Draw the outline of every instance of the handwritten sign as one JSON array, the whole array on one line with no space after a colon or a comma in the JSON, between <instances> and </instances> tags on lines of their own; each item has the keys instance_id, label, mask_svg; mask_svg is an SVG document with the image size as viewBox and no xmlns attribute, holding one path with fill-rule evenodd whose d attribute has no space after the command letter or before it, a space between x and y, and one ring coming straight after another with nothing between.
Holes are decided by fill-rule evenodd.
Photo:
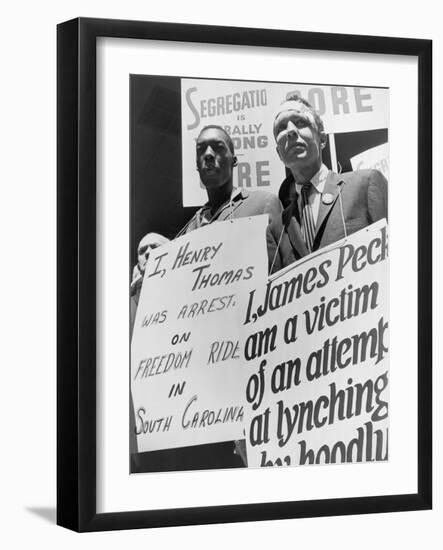
<instances>
[{"instance_id":1,"label":"handwritten sign","mask_svg":"<svg viewBox=\"0 0 443 550\"><path fill-rule=\"evenodd\" d=\"M368 169L376 169L382 172L385 177L389 180L389 148L388 144L383 144L367 150L355 156L350 159L353 170Z\"/></svg>"},{"instance_id":2,"label":"handwritten sign","mask_svg":"<svg viewBox=\"0 0 443 550\"><path fill-rule=\"evenodd\" d=\"M252 189L266 189L278 194L279 187L285 176L285 169L276 152L273 130L273 122L280 105L289 94L297 93L308 100L321 116L328 134L388 128L388 89L334 86L320 86L312 84L278 83L223 80L181 79L183 198L184 206L199 206L206 201L206 191L199 183L198 175L195 169L195 143L199 133L204 126L214 124L222 126L232 139L239 164L234 171L234 186Z\"/></svg>"},{"instance_id":3,"label":"handwritten sign","mask_svg":"<svg viewBox=\"0 0 443 550\"><path fill-rule=\"evenodd\" d=\"M246 437L248 465L252 467L376 461L386 460L388 456L389 369L388 364L389 323L388 316L388 227L383 220L294 264L276 274L265 287L252 290L243 309L242 356L248 367L245 385L246 407Z\"/></svg>"},{"instance_id":4,"label":"handwritten sign","mask_svg":"<svg viewBox=\"0 0 443 550\"><path fill-rule=\"evenodd\" d=\"M139 452L233 440L243 438L244 396L242 365L240 358L239 335L236 311L241 296L248 295L250 289L265 284L267 273L267 259L265 237L268 215L210 224L164 245L151 254L146 270L135 321L131 350L131 389L134 405L137 442Z\"/></svg>"}]
</instances>

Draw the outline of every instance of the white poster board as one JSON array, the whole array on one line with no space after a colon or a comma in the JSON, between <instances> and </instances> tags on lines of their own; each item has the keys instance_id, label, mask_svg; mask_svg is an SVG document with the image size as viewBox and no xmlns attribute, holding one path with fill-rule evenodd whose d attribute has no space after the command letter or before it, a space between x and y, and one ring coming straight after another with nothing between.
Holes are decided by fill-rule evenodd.
<instances>
[{"instance_id":1,"label":"white poster board","mask_svg":"<svg viewBox=\"0 0 443 550\"><path fill-rule=\"evenodd\" d=\"M389 182L389 145L385 143L369 149L355 156L350 159L353 170L368 169L376 169L383 173L383 174Z\"/></svg>"},{"instance_id":2,"label":"white poster board","mask_svg":"<svg viewBox=\"0 0 443 550\"><path fill-rule=\"evenodd\" d=\"M388 291L388 231L386 220L382 220L289 266L272 277L266 287L252 290L244 311L242 343L244 360L248 365L248 378L246 382L246 441L249 467L380 461L388 459L389 370L388 365L389 330Z\"/></svg>"},{"instance_id":3,"label":"white poster board","mask_svg":"<svg viewBox=\"0 0 443 550\"><path fill-rule=\"evenodd\" d=\"M265 215L210 224L159 247L148 261L137 311L131 347L131 389L134 407L138 451L143 452L232 440L243 437L244 399L242 365L240 360L239 335L236 311L241 295L245 296L253 286L263 286L267 275L267 261L265 230L269 216Z\"/></svg>"}]
</instances>

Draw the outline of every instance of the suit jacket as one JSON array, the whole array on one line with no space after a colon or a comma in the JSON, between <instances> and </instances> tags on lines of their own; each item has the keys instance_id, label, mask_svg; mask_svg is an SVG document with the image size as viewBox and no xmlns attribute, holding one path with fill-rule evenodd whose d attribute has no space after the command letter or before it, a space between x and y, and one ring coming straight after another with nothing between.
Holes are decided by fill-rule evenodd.
<instances>
[{"instance_id":1,"label":"suit jacket","mask_svg":"<svg viewBox=\"0 0 443 550\"><path fill-rule=\"evenodd\" d=\"M360 170L352 172L338 174L330 171L327 178L321 200L317 220L313 251L317 250L361 229L383 218L387 218L387 182L383 175L377 170ZM267 231L267 242L270 271L275 272L305 256L309 253L302 236L298 208L298 197L296 196L291 205L284 210L281 216L270 224Z\"/></svg>"},{"instance_id":2,"label":"suit jacket","mask_svg":"<svg viewBox=\"0 0 443 550\"><path fill-rule=\"evenodd\" d=\"M222 221L232 219L244 218L262 214L269 214L269 223L281 216L282 208L280 201L277 196L270 192L263 190L250 191L246 189L238 189L233 195L231 200L224 203L212 217L211 222L203 222L206 223L211 223L215 221ZM199 209L184 228L180 231L179 235L189 232L201 227L200 219L203 211L209 209L209 203Z\"/></svg>"}]
</instances>

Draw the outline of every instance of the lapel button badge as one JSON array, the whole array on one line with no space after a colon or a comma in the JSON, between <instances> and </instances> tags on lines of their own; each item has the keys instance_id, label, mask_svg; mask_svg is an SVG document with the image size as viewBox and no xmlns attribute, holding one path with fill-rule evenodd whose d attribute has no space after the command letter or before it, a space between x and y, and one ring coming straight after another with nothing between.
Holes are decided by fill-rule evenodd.
<instances>
[{"instance_id":1,"label":"lapel button badge","mask_svg":"<svg viewBox=\"0 0 443 550\"><path fill-rule=\"evenodd\" d=\"M327 193L325 194L324 194L322 198L322 202L326 205L327 205L331 204L334 200L334 198L332 194Z\"/></svg>"}]
</instances>

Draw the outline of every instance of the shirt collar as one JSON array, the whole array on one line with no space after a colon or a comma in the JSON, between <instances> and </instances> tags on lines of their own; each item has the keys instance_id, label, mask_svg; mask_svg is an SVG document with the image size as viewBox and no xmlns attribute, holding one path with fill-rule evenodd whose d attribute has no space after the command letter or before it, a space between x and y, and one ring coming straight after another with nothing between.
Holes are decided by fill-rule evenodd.
<instances>
[{"instance_id":1,"label":"shirt collar","mask_svg":"<svg viewBox=\"0 0 443 550\"><path fill-rule=\"evenodd\" d=\"M310 180L314 189L321 194L323 193L329 170L323 163L320 168L316 174ZM300 194L302 185L296 182L297 193Z\"/></svg>"},{"instance_id":2,"label":"shirt collar","mask_svg":"<svg viewBox=\"0 0 443 550\"><path fill-rule=\"evenodd\" d=\"M236 202L237 200L246 198L249 192L245 189L239 188L233 188L230 199L231 200L227 201L220 206L216 214L218 213L227 206L231 202ZM209 201L204 204L200 210L202 212L208 210L210 210L211 206L209 202Z\"/></svg>"},{"instance_id":3,"label":"shirt collar","mask_svg":"<svg viewBox=\"0 0 443 550\"><path fill-rule=\"evenodd\" d=\"M249 193L246 189L240 188L233 188L231 195L230 200L221 205L212 217L210 213L211 207L209 201L195 214L198 215L204 219L203 223L208 223L213 220L217 218L225 208L226 208L231 204L236 203L238 200L247 198Z\"/></svg>"}]
</instances>

